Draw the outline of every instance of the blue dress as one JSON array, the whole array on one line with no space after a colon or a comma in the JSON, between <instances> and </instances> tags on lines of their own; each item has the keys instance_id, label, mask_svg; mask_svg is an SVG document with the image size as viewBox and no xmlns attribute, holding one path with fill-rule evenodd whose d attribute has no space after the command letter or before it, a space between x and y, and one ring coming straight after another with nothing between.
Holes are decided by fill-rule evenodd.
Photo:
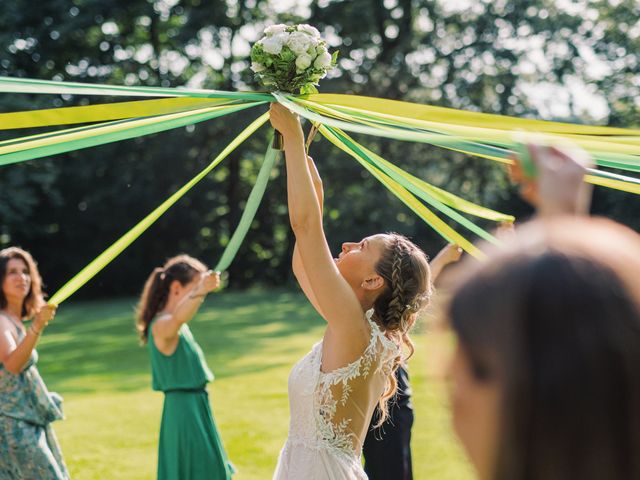
<instances>
[{"instance_id":1,"label":"blue dress","mask_svg":"<svg viewBox=\"0 0 640 480\"><path fill-rule=\"evenodd\" d=\"M0 480L66 480L70 478L57 439L49 423L63 418L61 397L55 393L49 392L36 367L38 356L34 349L29 360L22 372L16 375L10 372L0 362ZM23 341L25 334L16 324L18 343Z\"/></svg>"}]
</instances>

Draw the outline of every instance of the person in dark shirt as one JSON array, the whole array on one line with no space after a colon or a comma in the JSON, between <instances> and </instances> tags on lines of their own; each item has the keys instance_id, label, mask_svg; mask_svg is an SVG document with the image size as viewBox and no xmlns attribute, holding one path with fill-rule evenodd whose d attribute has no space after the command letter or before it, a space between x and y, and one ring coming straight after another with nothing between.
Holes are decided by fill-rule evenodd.
<instances>
[{"instance_id":1,"label":"person in dark shirt","mask_svg":"<svg viewBox=\"0 0 640 480\"><path fill-rule=\"evenodd\" d=\"M402 365L396 371L396 379L398 383L397 394L389 403L389 415L387 421L378 428L373 427L378 423L378 413L376 409L363 446L363 452L365 460L365 471L370 480L413 480L410 442L411 438L411 430L414 420L413 407L411 401L412 392L406 365ZM458 261L462 252L460 248L453 244L447 244L430 263L431 275L434 282L437 277L445 266Z\"/></svg>"}]
</instances>

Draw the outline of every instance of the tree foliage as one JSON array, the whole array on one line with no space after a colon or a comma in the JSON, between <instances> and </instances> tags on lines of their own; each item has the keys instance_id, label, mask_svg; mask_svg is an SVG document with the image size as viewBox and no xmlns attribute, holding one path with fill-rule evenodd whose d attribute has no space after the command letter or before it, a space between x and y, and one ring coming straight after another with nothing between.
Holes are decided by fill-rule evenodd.
<instances>
[{"instance_id":1,"label":"tree foliage","mask_svg":"<svg viewBox=\"0 0 640 480\"><path fill-rule=\"evenodd\" d=\"M249 45L260 37L263 27L274 22L305 22L319 27L332 48L340 49L340 69L321 83L321 90L384 97L501 114L626 126L639 126L640 5L634 0L512 0L449 2L438 0L321 0L299 3L293 11L279 11L280 2L261 0L50 0L36 4L23 0L5 0L0 11L0 75L128 85L188 86L233 90L256 88L249 66ZM0 246L19 243L37 256L52 291L204 166L249 120L248 112L188 128L0 168ZM135 292L148 271L168 256L183 250L214 264L238 221L259 166L268 133L266 129L250 139L82 292L87 295ZM336 249L342 240L357 239L372 232L394 230L414 237L430 253L444 243L353 161L318 139L311 148L326 184L326 231ZM517 215L528 215L499 165L428 146L358 137L374 150L412 172L469 199ZM293 245L287 217L285 178L282 166L276 171L248 238L230 272L231 285L279 284L290 280L289 256ZM640 228L640 201L631 195L597 190L593 210ZM98 103L114 99L66 96L2 95L0 102L3 111ZM30 132L14 131L9 136Z\"/></svg>"}]
</instances>

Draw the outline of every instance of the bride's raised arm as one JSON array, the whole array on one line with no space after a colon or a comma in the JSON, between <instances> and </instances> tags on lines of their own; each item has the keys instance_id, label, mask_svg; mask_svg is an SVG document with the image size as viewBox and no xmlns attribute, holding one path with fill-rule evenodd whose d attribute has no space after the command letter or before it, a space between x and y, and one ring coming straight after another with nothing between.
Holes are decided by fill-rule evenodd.
<instances>
[{"instance_id":1,"label":"bride's raised arm","mask_svg":"<svg viewBox=\"0 0 640 480\"><path fill-rule=\"evenodd\" d=\"M298 118L279 104L271 104L271 124L283 135L284 140L287 176L288 202L290 221L296 240L297 248L312 296L316 299L316 306L332 329L344 330L361 329L363 312L359 300L336 266L326 240L322 223L322 213L309 164L306 157L303 132Z\"/></svg>"},{"instance_id":2,"label":"bride's raised arm","mask_svg":"<svg viewBox=\"0 0 640 480\"><path fill-rule=\"evenodd\" d=\"M292 266L293 272L299 284L309 301L320 315L325 318L319 306L309 282L307 274L304 268L298 247L297 242L295 242L292 258ZM312 157L307 154L307 163L311 174L316 196L320 209L321 217L323 214L323 210L324 194L322 181Z\"/></svg>"}]
</instances>

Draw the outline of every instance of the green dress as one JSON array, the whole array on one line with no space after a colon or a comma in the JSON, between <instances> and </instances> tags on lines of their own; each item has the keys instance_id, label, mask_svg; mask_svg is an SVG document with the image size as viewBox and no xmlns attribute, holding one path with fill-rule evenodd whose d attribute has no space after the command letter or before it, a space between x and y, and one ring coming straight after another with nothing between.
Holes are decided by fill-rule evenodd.
<instances>
[{"instance_id":1,"label":"green dress","mask_svg":"<svg viewBox=\"0 0 640 480\"><path fill-rule=\"evenodd\" d=\"M152 371L152 385L154 390L164 392L165 396L160 433L158 460L158 480L197 480L202 479L213 480L230 479L235 470L226 455L212 413L205 384L213 380L213 375L206 364L202 351L194 339L189 327L185 324L179 329L179 340L175 351L170 355L163 354L156 348L150 327L148 342Z\"/></svg>"}]
</instances>

